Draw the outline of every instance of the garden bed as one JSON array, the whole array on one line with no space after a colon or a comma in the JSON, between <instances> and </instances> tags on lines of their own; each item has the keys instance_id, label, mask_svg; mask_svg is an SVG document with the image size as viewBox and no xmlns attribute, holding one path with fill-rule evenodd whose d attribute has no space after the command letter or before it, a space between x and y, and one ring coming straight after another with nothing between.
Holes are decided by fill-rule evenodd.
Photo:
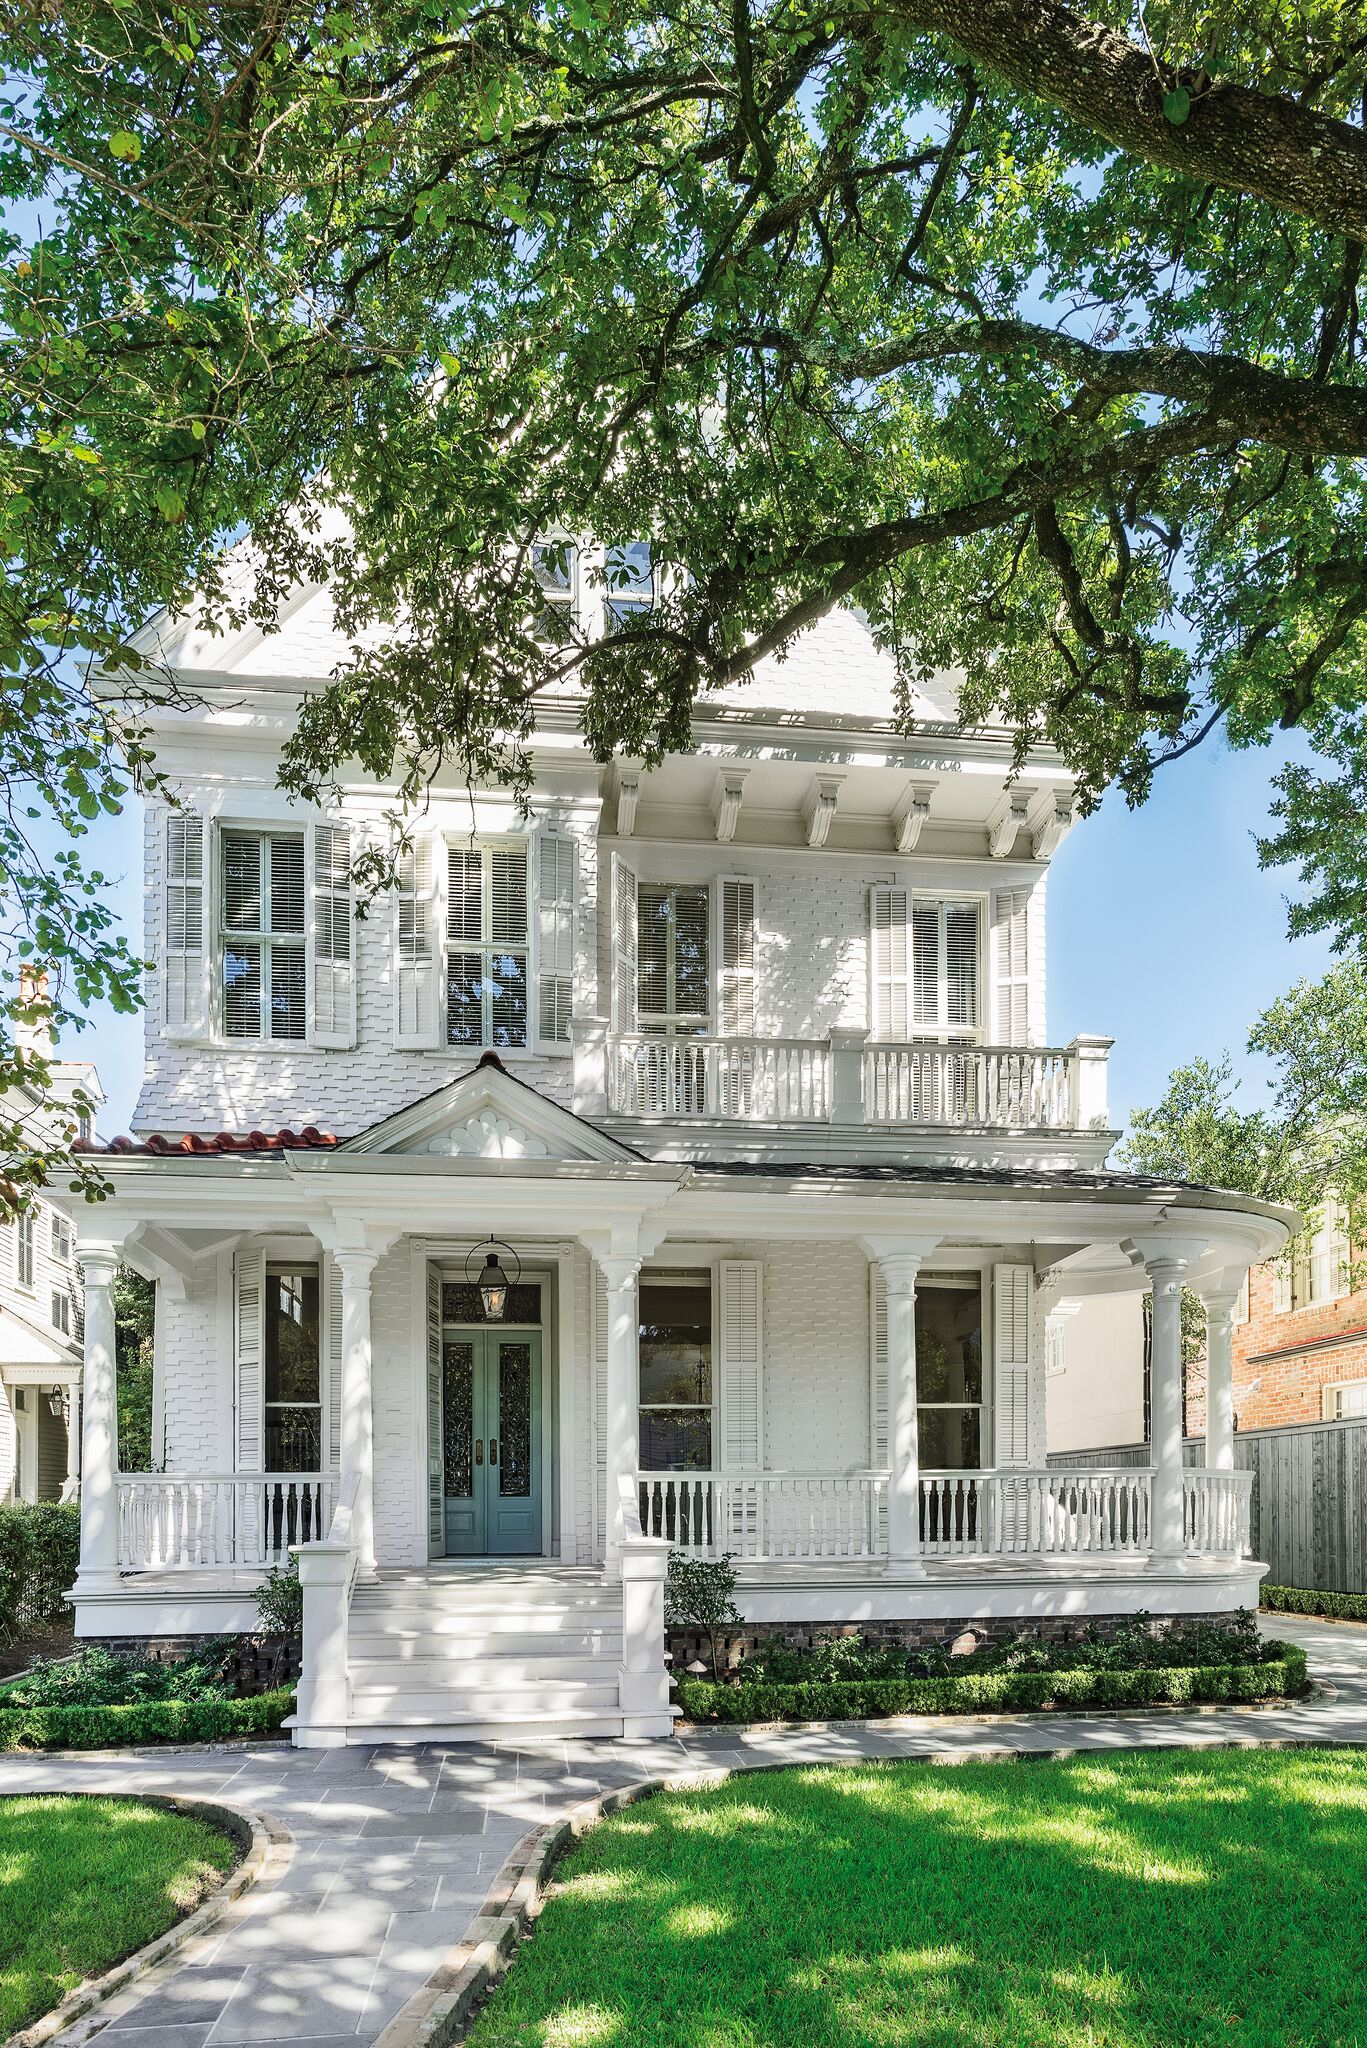
<instances>
[{"instance_id":1,"label":"garden bed","mask_svg":"<svg viewBox=\"0 0 1367 2048\"><path fill-rule=\"evenodd\" d=\"M1265 1585L1261 1588L1261 1604L1268 1610L1306 1616L1367 1623L1367 1594L1362 1594Z\"/></svg>"},{"instance_id":2,"label":"garden bed","mask_svg":"<svg viewBox=\"0 0 1367 2048\"><path fill-rule=\"evenodd\" d=\"M276 1734L295 1703L292 1686L241 1697L225 1674L232 1652L233 1640L224 1638L188 1658L162 1661L114 1655L94 1646L63 1662L36 1665L28 1675L0 1686L0 1751L24 1749L95 1749L165 1743L200 1743Z\"/></svg>"}]
</instances>

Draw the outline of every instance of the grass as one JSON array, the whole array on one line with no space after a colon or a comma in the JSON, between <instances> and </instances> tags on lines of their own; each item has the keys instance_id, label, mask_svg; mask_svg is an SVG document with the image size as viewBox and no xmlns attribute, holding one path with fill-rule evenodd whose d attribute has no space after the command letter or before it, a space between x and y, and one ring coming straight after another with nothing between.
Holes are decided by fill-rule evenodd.
<instances>
[{"instance_id":1,"label":"grass","mask_svg":"<svg viewBox=\"0 0 1367 2048\"><path fill-rule=\"evenodd\" d=\"M739 1776L712 1790L661 1795L595 1827L567 1860L530 1942L468 2036L468 2048L995 2048L1318 2048L1366 2041L1361 1906L1367 1879L1367 1751L1156 1752L1021 1763L873 1764Z\"/></svg>"},{"instance_id":2,"label":"grass","mask_svg":"<svg viewBox=\"0 0 1367 2048\"><path fill-rule=\"evenodd\" d=\"M55 2006L66 1992L159 1935L194 1907L233 1865L238 1852L229 1838L205 1822L130 1799L52 1796L0 1798L0 2040Z\"/></svg>"}]
</instances>

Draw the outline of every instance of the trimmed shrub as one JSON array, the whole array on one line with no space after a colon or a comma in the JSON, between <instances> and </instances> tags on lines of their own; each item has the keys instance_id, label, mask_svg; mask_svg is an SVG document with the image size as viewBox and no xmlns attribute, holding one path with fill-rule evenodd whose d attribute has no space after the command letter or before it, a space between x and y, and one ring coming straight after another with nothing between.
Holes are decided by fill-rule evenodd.
<instances>
[{"instance_id":1,"label":"trimmed shrub","mask_svg":"<svg viewBox=\"0 0 1367 2048\"><path fill-rule=\"evenodd\" d=\"M1367 1622L1367 1595L1342 1592L1265 1585L1261 1589L1262 1606L1270 1610L1296 1614L1362 1622Z\"/></svg>"},{"instance_id":2,"label":"trimmed shrub","mask_svg":"<svg viewBox=\"0 0 1367 2048\"><path fill-rule=\"evenodd\" d=\"M140 1657L114 1654L100 1645L87 1646L74 1656L57 1661L38 1660L26 1675L0 1688L0 1708L132 1706L154 1701L221 1701L230 1698L233 1690L225 1675L226 1663L236 1644L236 1637L213 1639L191 1657L148 1662Z\"/></svg>"},{"instance_id":3,"label":"trimmed shrub","mask_svg":"<svg viewBox=\"0 0 1367 2048\"><path fill-rule=\"evenodd\" d=\"M8 1640L71 1621L71 1610L64 1596L75 1580L79 1562L79 1505L75 1502L10 1503L0 1507L0 1640Z\"/></svg>"},{"instance_id":4,"label":"trimmed shrub","mask_svg":"<svg viewBox=\"0 0 1367 2048\"><path fill-rule=\"evenodd\" d=\"M157 1744L210 1742L275 1734L295 1703L292 1689L286 1688L247 1699L151 1700L129 1705L0 1707L0 1751L27 1749L69 1749L88 1750Z\"/></svg>"},{"instance_id":5,"label":"trimmed shrub","mask_svg":"<svg viewBox=\"0 0 1367 2048\"><path fill-rule=\"evenodd\" d=\"M923 1715L1029 1711L1063 1708L1238 1702L1300 1694L1306 1687L1306 1656L1297 1646L1268 1643L1266 1656L1257 1663L1167 1668L1048 1671L1002 1669L945 1677L727 1684L681 1677L678 1687L679 1704L689 1721L739 1722L858 1719L911 1714Z\"/></svg>"}]
</instances>

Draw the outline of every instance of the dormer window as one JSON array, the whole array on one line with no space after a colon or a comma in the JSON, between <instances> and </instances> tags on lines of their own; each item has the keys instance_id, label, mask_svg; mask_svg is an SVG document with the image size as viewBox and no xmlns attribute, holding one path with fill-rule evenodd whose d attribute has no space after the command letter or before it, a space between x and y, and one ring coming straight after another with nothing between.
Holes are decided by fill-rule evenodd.
<instances>
[{"instance_id":1,"label":"dormer window","mask_svg":"<svg viewBox=\"0 0 1367 2048\"><path fill-rule=\"evenodd\" d=\"M607 550L605 568L606 576L605 621L609 634L627 628L649 615L655 601L655 582L650 543L637 541Z\"/></svg>"},{"instance_id":2,"label":"dormer window","mask_svg":"<svg viewBox=\"0 0 1367 2048\"><path fill-rule=\"evenodd\" d=\"M305 880L305 834L301 831L271 833L225 830L222 836L221 947L224 1033L228 1038L301 1041L306 1037Z\"/></svg>"}]
</instances>

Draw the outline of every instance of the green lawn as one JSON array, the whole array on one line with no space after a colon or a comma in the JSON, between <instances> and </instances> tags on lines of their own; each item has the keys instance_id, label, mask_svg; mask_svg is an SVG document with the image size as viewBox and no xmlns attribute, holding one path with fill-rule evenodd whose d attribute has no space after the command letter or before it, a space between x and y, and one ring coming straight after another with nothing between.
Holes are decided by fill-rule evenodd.
<instances>
[{"instance_id":1,"label":"green lawn","mask_svg":"<svg viewBox=\"0 0 1367 2048\"><path fill-rule=\"evenodd\" d=\"M1291 2048L1367 2042L1367 1750L1122 1755L1057 1762L868 1765L741 1776L712 1791L662 1795L596 1827L567 1861L534 1935L469 2036L469 2048L970 2048L1170 2048L1210 2043Z\"/></svg>"},{"instance_id":2,"label":"green lawn","mask_svg":"<svg viewBox=\"0 0 1367 2048\"><path fill-rule=\"evenodd\" d=\"M0 2040L55 2005L65 1992L157 1936L195 1906L236 1860L237 1850L228 1837L203 1822L130 1799L95 1797L0 1797Z\"/></svg>"}]
</instances>

